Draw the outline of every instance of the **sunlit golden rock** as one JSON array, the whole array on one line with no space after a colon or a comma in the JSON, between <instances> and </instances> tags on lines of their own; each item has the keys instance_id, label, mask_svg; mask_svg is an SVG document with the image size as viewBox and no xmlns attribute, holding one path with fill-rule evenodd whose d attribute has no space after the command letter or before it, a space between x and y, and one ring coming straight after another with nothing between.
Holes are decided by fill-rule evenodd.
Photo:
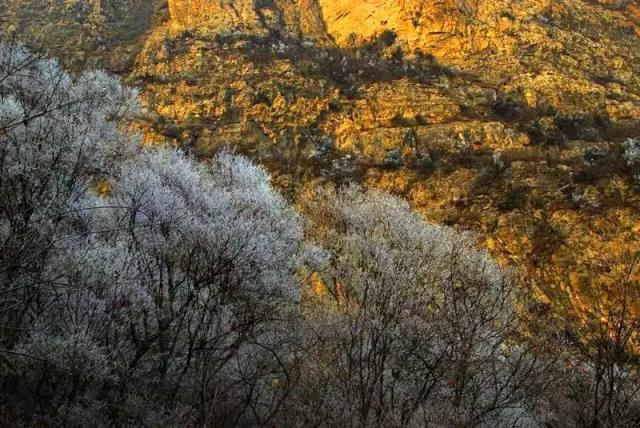
<instances>
[{"instance_id":1,"label":"sunlit golden rock","mask_svg":"<svg viewBox=\"0 0 640 428\"><path fill-rule=\"evenodd\" d=\"M207 27L216 30L222 30L234 28L241 29L255 28L258 24L258 17L254 8L254 0L168 0L168 3L172 25L183 28Z\"/></svg>"},{"instance_id":2,"label":"sunlit golden rock","mask_svg":"<svg viewBox=\"0 0 640 428\"><path fill-rule=\"evenodd\" d=\"M461 2L451 0L436 2L428 2L417 0L398 1L394 0L362 0L358 1L342 0L318 0L324 19L327 30L338 43L344 45L358 38L368 39L387 30L395 32L400 38L408 43L411 47L429 50L439 47L445 42L463 38L467 27L464 6L460 6Z\"/></svg>"}]
</instances>

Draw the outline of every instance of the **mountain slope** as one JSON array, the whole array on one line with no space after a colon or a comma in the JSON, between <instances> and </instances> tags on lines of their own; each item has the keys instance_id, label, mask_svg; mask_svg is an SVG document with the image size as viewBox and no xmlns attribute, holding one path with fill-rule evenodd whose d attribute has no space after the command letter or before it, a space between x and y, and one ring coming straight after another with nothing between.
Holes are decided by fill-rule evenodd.
<instances>
[{"instance_id":1,"label":"mountain slope","mask_svg":"<svg viewBox=\"0 0 640 428\"><path fill-rule=\"evenodd\" d=\"M145 35L129 80L140 87L148 112L139 126L148 142L180 143L204 158L228 144L268 165L277 184L295 197L303 197L312 185L353 181L403 194L430 219L477 231L501 261L519 267L542 298L564 310L593 308L600 304L598 292L614 287L605 273L624 268L626 254L639 249L640 199L632 167L624 157L623 140L640 135L640 14L636 1L530 0L510 1L322 0L168 0L168 18Z\"/></svg>"}]
</instances>

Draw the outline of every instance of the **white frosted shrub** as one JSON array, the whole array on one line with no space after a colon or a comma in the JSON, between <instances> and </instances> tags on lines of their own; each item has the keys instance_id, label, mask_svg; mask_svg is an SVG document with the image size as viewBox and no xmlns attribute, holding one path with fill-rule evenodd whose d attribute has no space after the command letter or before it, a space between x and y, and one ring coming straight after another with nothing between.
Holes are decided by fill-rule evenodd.
<instances>
[{"instance_id":1,"label":"white frosted shrub","mask_svg":"<svg viewBox=\"0 0 640 428\"><path fill-rule=\"evenodd\" d=\"M632 174L633 178L636 182L640 183L640 139L629 138L623 145L623 156L627 164L632 170Z\"/></svg>"}]
</instances>

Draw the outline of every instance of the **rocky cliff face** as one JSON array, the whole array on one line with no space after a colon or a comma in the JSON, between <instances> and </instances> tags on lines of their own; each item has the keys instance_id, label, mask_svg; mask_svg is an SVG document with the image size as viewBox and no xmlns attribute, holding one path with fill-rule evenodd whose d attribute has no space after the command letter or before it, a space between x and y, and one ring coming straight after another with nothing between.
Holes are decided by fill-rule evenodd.
<instances>
[{"instance_id":1,"label":"rocky cliff face","mask_svg":"<svg viewBox=\"0 0 640 428\"><path fill-rule=\"evenodd\" d=\"M179 143L203 158L227 144L269 166L276 183L293 197L302 197L309 186L354 181L404 195L430 219L477 231L498 258L524 272L542 299L556 303L558 307L583 309L590 304L590 289L616 286L606 282L606 275L594 275L592 269L619 268L625 253L639 249L640 199L639 184L624 158L621 144L626 138L640 136L640 9L635 1L614 0L474 0L446 0L435 2L412 0L168 0L168 19L144 35L129 81L141 87L148 114L139 125L149 143ZM118 34L115 22L99 32ZM36 32L25 25L21 33ZM22 14L16 5L11 13Z\"/></svg>"},{"instance_id":2,"label":"rocky cliff face","mask_svg":"<svg viewBox=\"0 0 640 428\"><path fill-rule=\"evenodd\" d=\"M565 308L588 308L591 288L612 286L583 268L594 263L616 266L624 252L640 246L634 227L640 220L640 211L629 206L639 199L619 153L622 139L640 134L640 49L637 8L634 2L591 2L576 0L470 1L308 0L303 1L265 1L231 10L223 1L205 3L216 23L191 17L190 8L171 3L173 21L155 33L139 58L136 76L145 86L145 97L154 116L145 129L151 141L181 141L203 156L220 144L230 144L269 165L278 184L293 195L304 194L306 186L354 180L402 194L431 219L478 231L498 257L526 272L541 296ZM158 47L160 42L172 46L167 56ZM593 154L602 155L594 164L584 160ZM188 27L198 35L183 33Z\"/></svg>"},{"instance_id":3,"label":"rocky cliff face","mask_svg":"<svg viewBox=\"0 0 640 428\"><path fill-rule=\"evenodd\" d=\"M455 69L474 74L475 78L506 91L527 91L527 103L534 107L551 107L578 113L593 110L595 106L615 119L638 119L638 107L640 8L636 1L624 0L525 0L517 2L502 0L447 0L436 2L417 0L170 0L166 3L160 0L87 0L34 2L30 0L10 0L0 17L0 32L5 35L14 31L35 45L44 45L56 54L76 63L110 65L135 52L137 40L154 25L154 16L162 16L162 5L167 6L170 18L168 26L175 31L196 30L213 34L277 35L347 48L369 44L371 40L387 31L393 31L398 37L395 45L408 55L422 52Z\"/></svg>"},{"instance_id":4,"label":"rocky cliff face","mask_svg":"<svg viewBox=\"0 0 640 428\"><path fill-rule=\"evenodd\" d=\"M500 87L507 92L528 89L527 103L536 108L550 107L578 113L597 109L616 119L639 119L639 107L628 102L638 102L640 44L639 40L638 7L635 2L605 0L598 3L575 0L530 0L515 2L504 0L450 0L435 2L416 0L305 0L255 1L170 0L169 5L173 24L183 28L199 28L214 32L244 31L264 35L267 30L314 40L331 40L341 47L363 45L387 31L397 35L397 45L408 55L419 52L434 56L439 61L460 70L478 75L485 83Z\"/></svg>"}]
</instances>

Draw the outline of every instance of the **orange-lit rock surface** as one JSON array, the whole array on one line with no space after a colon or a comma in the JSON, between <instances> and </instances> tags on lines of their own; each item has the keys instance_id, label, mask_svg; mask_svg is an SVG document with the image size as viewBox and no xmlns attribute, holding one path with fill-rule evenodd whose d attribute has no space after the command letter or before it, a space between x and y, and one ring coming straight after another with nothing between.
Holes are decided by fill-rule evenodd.
<instances>
[{"instance_id":1,"label":"orange-lit rock surface","mask_svg":"<svg viewBox=\"0 0 640 428\"><path fill-rule=\"evenodd\" d=\"M245 29L258 27L258 16L255 9L253 0L169 0L168 4L170 15L172 25L187 28L193 28L199 26L206 26L211 29L224 31L232 28Z\"/></svg>"}]
</instances>

